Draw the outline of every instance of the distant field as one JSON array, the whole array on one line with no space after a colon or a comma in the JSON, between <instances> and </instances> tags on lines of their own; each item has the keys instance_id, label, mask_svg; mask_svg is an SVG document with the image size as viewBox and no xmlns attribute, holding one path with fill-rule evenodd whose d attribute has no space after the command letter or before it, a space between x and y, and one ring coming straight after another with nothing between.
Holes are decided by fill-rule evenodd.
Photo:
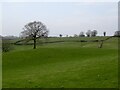
<instances>
[{"instance_id":1,"label":"distant field","mask_svg":"<svg viewBox=\"0 0 120 90\"><path fill-rule=\"evenodd\" d=\"M76 40L101 40L106 38L108 37L96 37L88 38L84 37L86 38L50 38L46 40L41 39L37 46L37 49L33 50L33 45L14 45L14 50L2 54L3 58L3 88L14 88L12 87L21 88L25 88L23 87L32 88L51 88L49 87L66 88L114 88L118 87L118 38L112 38L104 42L103 47L104 48L98 48L100 42L76 42ZM44 43L45 42L60 41L60 40L65 42L49 43ZM32 44L32 41L28 42ZM43 43L41 43L42 40Z\"/></svg>"}]
</instances>

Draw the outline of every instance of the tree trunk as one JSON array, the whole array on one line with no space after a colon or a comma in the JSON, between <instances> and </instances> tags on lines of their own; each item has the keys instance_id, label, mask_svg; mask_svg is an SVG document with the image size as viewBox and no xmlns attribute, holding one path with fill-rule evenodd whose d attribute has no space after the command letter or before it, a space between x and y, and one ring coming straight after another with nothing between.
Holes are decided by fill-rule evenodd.
<instances>
[{"instance_id":1,"label":"tree trunk","mask_svg":"<svg viewBox=\"0 0 120 90\"><path fill-rule=\"evenodd\" d=\"M34 37L34 45L33 49L36 49L36 37Z\"/></svg>"}]
</instances>

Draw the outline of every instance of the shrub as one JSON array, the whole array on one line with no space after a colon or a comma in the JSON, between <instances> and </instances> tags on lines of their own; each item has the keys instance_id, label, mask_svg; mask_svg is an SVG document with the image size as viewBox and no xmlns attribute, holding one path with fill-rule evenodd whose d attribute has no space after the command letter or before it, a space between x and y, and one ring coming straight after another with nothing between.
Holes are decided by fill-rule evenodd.
<instances>
[{"instance_id":1,"label":"shrub","mask_svg":"<svg viewBox=\"0 0 120 90\"><path fill-rule=\"evenodd\" d=\"M2 52L7 52L13 49L12 44L11 45L10 40L4 39L2 39Z\"/></svg>"}]
</instances>

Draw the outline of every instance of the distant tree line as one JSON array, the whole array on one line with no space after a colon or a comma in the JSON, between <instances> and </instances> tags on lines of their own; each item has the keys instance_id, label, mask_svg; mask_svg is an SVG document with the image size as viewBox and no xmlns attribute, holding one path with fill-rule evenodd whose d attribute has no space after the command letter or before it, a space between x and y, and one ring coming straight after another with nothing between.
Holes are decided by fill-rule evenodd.
<instances>
[{"instance_id":1,"label":"distant tree line","mask_svg":"<svg viewBox=\"0 0 120 90\"><path fill-rule=\"evenodd\" d=\"M92 30L94 31L88 30L85 34L83 31L79 32L81 33L77 35L77 34L72 35L74 36L70 36L66 35L66 37L86 37L84 36L89 37L93 37L97 36L98 32L97 30ZM115 31L114 35L112 36L120 36L120 31ZM104 30L103 35L104 36L106 36L106 32ZM62 37L64 35L60 34L59 33L59 37Z\"/></svg>"}]
</instances>

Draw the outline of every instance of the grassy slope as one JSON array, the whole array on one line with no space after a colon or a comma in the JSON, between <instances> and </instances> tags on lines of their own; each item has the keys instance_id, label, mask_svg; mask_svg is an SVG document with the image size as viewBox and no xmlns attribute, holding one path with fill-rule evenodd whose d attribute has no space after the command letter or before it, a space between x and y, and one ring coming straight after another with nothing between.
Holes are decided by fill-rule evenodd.
<instances>
[{"instance_id":1,"label":"grassy slope","mask_svg":"<svg viewBox=\"0 0 120 90\"><path fill-rule=\"evenodd\" d=\"M113 38L113 39L106 41L103 48L101 49L97 48L98 44L99 43L86 43L72 42L49 44L37 47L39 48L35 50L29 49L32 47L28 45L26 50L21 49L26 47L26 46L21 46L15 48L18 49L7 53L3 53L3 87L37 87L41 88L48 87L68 87L72 88L74 87L78 87L82 88L87 87L91 88L92 87L104 87L102 88L109 87L117 87L117 63L118 58L117 51L117 39Z\"/></svg>"},{"instance_id":2,"label":"grassy slope","mask_svg":"<svg viewBox=\"0 0 120 90\"><path fill-rule=\"evenodd\" d=\"M2 46L2 41L0 37L0 90L2 87L2 48L1 50Z\"/></svg>"}]
</instances>

